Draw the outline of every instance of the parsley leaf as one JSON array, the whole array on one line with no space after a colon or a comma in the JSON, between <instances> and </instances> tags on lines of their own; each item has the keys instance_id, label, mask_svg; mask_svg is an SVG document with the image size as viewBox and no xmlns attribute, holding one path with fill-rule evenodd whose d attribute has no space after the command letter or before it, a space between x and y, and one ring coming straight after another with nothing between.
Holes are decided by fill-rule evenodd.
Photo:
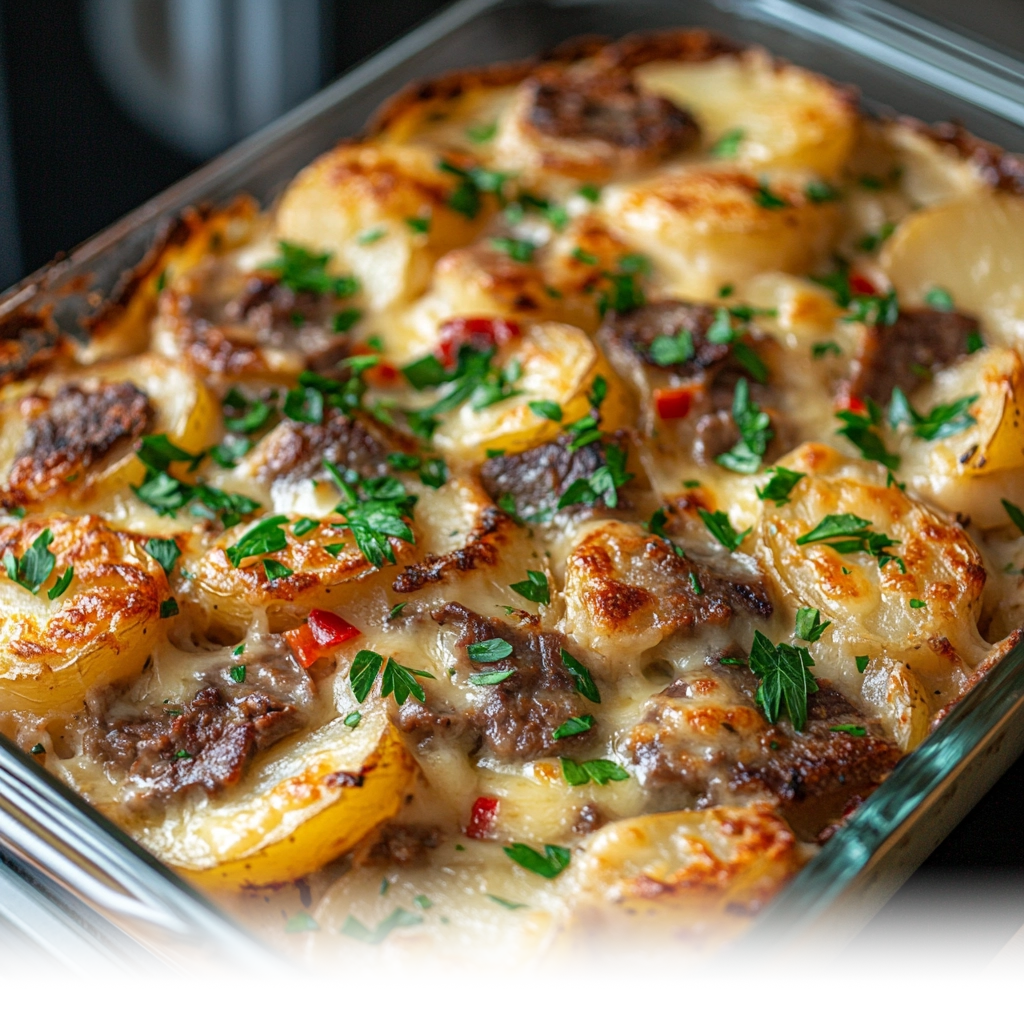
<instances>
[{"instance_id":1,"label":"parsley leaf","mask_svg":"<svg viewBox=\"0 0 1024 1024\"><path fill-rule=\"evenodd\" d=\"M929 289L924 298L925 303L933 309L944 312L953 312L955 308L955 303L949 291L940 287L934 287Z\"/></svg>"},{"instance_id":2,"label":"parsley leaf","mask_svg":"<svg viewBox=\"0 0 1024 1024\"><path fill-rule=\"evenodd\" d=\"M233 545L227 548L225 552L234 567L238 567L244 558L279 551L287 548L287 538L281 526L289 521L286 515L276 515L262 521L251 528Z\"/></svg>"},{"instance_id":3,"label":"parsley leaf","mask_svg":"<svg viewBox=\"0 0 1024 1024\"><path fill-rule=\"evenodd\" d=\"M481 125L469 125L465 130L466 136L473 142L477 144L485 143L491 140L497 132L497 122L490 122L490 123Z\"/></svg>"},{"instance_id":4,"label":"parsley leaf","mask_svg":"<svg viewBox=\"0 0 1024 1024\"><path fill-rule=\"evenodd\" d=\"M744 474L756 473L761 465L761 460L774 433L770 428L770 419L749 396L749 386L745 378L740 378L735 385L732 409L733 418L740 433L740 439L731 450L716 457L716 462L731 471Z\"/></svg>"},{"instance_id":5,"label":"parsley leaf","mask_svg":"<svg viewBox=\"0 0 1024 1024\"><path fill-rule=\"evenodd\" d=\"M772 192L766 179L762 178L759 182L757 190L754 196L754 201L760 206L765 209L772 210L782 209L792 205L782 197Z\"/></svg>"},{"instance_id":6,"label":"parsley leaf","mask_svg":"<svg viewBox=\"0 0 1024 1024\"><path fill-rule=\"evenodd\" d=\"M618 489L633 478L633 474L626 471L625 467L627 458L626 451L615 445L605 445L603 449L606 462L597 468L590 476L573 481L560 497L556 508L561 509L578 504L595 505L600 499L610 509L618 506ZM577 448L583 446L582 442L589 434L579 435L569 448L573 450L573 443Z\"/></svg>"},{"instance_id":7,"label":"parsley leaf","mask_svg":"<svg viewBox=\"0 0 1024 1024\"><path fill-rule=\"evenodd\" d=\"M73 579L74 569L73 565L69 565L64 572L47 592L47 597L52 600L60 596L66 591Z\"/></svg>"},{"instance_id":8,"label":"parsley leaf","mask_svg":"<svg viewBox=\"0 0 1024 1024\"><path fill-rule=\"evenodd\" d=\"M797 731L803 731L807 717L807 698L810 693L816 692L818 688L810 669L814 662L807 648L781 643L776 646L760 631L755 631L749 659L750 669L760 681L756 694L756 701L769 722L775 723L778 719L784 702L787 715Z\"/></svg>"},{"instance_id":9,"label":"parsley leaf","mask_svg":"<svg viewBox=\"0 0 1024 1024\"><path fill-rule=\"evenodd\" d=\"M361 703L365 701L376 680L384 661L384 657L374 651L366 650L360 650L354 657L350 667L349 679L352 690L357 700Z\"/></svg>"},{"instance_id":10,"label":"parsley leaf","mask_svg":"<svg viewBox=\"0 0 1024 1024\"><path fill-rule=\"evenodd\" d=\"M489 663L498 661L508 657L513 653L513 647L509 642L501 638L494 638L471 644L466 648L468 657L473 661L480 663Z\"/></svg>"},{"instance_id":11,"label":"parsley leaf","mask_svg":"<svg viewBox=\"0 0 1024 1024\"><path fill-rule=\"evenodd\" d=\"M562 407L556 402L544 400L532 401L528 403L530 410L540 417L555 422L561 422L563 415Z\"/></svg>"},{"instance_id":12,"label":"parsley leaf","mask_svg":"<svg viewBox=\"0 0 1024 1024\"><path fill-rule=\"evenodd\" d=\"M843 732L855 737L865 737L867 733L865 726L847 723L843 723L828 727L831 732Z\"/></svg>"},{"instance_id":13,"label":"parsley leaf","mask_svg":"<svg viewBox=\"0 0 1024 1024\"><path fill-rule=\"evenodd\" d=\"M858 672L863 673L867 667L871 657L865 655L855 657L855 662Z\"/></svg>"},{"instance_id":14,"label":"parsley leaf","mask_svg":"<svg viewBox=\"0 0 1024 1024\"><path fill-rule=\"evenodd\" d=\"M179 613L179 607L176 598L172 597L160 603L159 615L161 619L177 616Z\"/></svg>"},{"instance_id":15,"label":"parsley leaf","mask_svg":"<svg viewBox=\"0 0 1024 1024\"><path fill-rule=\"evenodd\" d=\"M841 554L864 552L876 557L880 568L894 561L904 575L907 571L903 559L893 555L885 549L901 542L886 535L869 530L870 521L850 513L826 515L814 529L797 538L798 545L825 543Z\"/></svg>"},{"instance_id":16,"label":"parsley leaf","mask_svg":"<svg viewBox=\"0 0 1024 1024\"><path fill-rule=\"evenodd\" d=\"M619 765L612 761L604 759L597 759L579 763L569 758L561 757L560 761L564 777L568 784L573 787L587 784L592 781L597 784L603 786L612 781L623 781L631 776Z\"/></svg>"},{"instance_id":17,"label":"parsley leaf","mask_svg":"<svg viewBox=\"0 0 1024 1024\"><path fill-rule=\"evenodd\" d=\"M49 549L49 545L53 540L52 531L48 527L37 535L33 542L19 559L9 550L4 553L3 562L8 576L11 580L36 595L40 588L53 571L56 563L55 557Z\"/></svg>"},{"instance_id":18,"label":"parsley leaf","mask_svg":"<svg viewBox=\"0 0 1024 1024\"><path fill-rule=\"evenodd\" d=\"M419 477L423 485L436 489L440 488L448 479L448 471L444 460L439 458L425 460L420 470Z\"/></svg>"},{"instance_id":19,"label":"parsley leaf","mask_svg":"<svg viewBox=\"0 0 1024 1024\"><path fill-rule=\"evenodd\" d=\"M526 264L532 262L534 253L537 246L529 241L508 237L499 237L490 239L492 248L510 257L513 261Z\"/></svg>"},{"instance_id":20,"label":"parsley leaf","mask_svg":"<svg viewBox=\"0 0 1024 1024\"><path fill-rule=\"evenodd\" d=\"M541 604L550 604L550 596L548 580L545 573L533 570L527 570L527 580L511 584L509 588L529 601Z\"/></svg>"},{"instance_id":21,"label":"parsley leaf","mask_svg":"<svg viewBox=\"0 0 1024 1024\"><path fill-rule=\"evenodd\" d=\"M751 527L739 534L737 534L732 526L727 513L723 511L710 512L703 508L698 508L698 512L708 530L716 540L730 551L735 551L746 537L751 533Z\"/></svg>"},{"instance_id":22,"label":"parsley leaf","mask_svg":"<svg viewBox=\"0 0 1024 1024\"><path fill-rule=\"evenodd\" d=\"M545 844L543 855L525 844L517 842L503 848L508 857L524 869L548 879L554 879L570 864L571 851L567 848L549 844Z\"/></svg>"},{"instance_id":23,"label":"parsley leaf","mask_svg":"<svg viewBox=\"0 0 1024 1024\"><path fill-rule=\"evenodd\" d=\"M867 458L879 462L890 470L898 470L901 460L899 455L888 451L882 438L875 430L881 423L882 415L877 403L868 398L866 402L867 413L859 413L852 410L844 410L836 413L836 417L845 425L835 432L847 438Z\"/></svg>"},{"instance_id":24,"label":"parsley leaf","mask_svg":"<svg viewBox=\"0 0 1024 1024\"><path fill-rule=\"evenodd\" d=\"M795 629L795 634L799 639L809 642L815 642L820 639L826 629L831 625L831 621L822 621L819 610L803 607L797 611Z\"/></svg>"},{"instance_id":25,"label":"parsley leaf","mask_svg":"<svg viewBox=\"0 0 1024 1024\"><path fill-rule=\"evenodd\" d=\"M170 575L181 552L177 542L172 538L150 537L143 547L162 567L167 575Z\"/></svg>"},{"instance_id":26,"label":"parsley leaf","mask_svg":"<svg viewBox=\"0 0 1024 1024\"><path fill-rule=\"evenodd\" d=\"M276 580L289 577L294 574L292 570L281 563L273 559L268 558L263 560L263 565L268 582L272 582Z\"/></svg>"},{"instance_id":27,"label":"parsley leaf","mask_svg":"<svg viewBox=\"0 0 1024 1024\"><path fill-rule=\"evenodd\" d=\"M744 129L737 127L727 131L712 145L711 150L712 155L725 159L730 159L736 157L741 143L745 135Z\"/></svg>"},{"instance_id":28,"label":"parsley leaf","mask_svg":"<svg viewBox=\"0 0 1024 1024\"><path fill-rule=\"evenodd\" d=\"M221 468L233 469L238 463L252 448L252 443L246 438L228 435L222 442L212 447L208 454Z\"/></svg>"},{"instance_id":29,"label":"parsley leaf","mask_svg":"<svg viewBox=\"0 0 1024 1024\"><path fill-rule=\"evenodd\" d=\"M1004 509L1012 522L1023 535L1024 533L1024 511L1014 504L1005 499L1000 499Z\"/></svg>"},{"instance_id":30,"label":"parsley leaf","mask_svg":"<svg viewBox=\"0 0 1024 1024\"><path fill-rule=\"evenodd\" d=\"M978 400L979 394L970 395L953 402L936 405L926 414L922 415L915 411L906 396L900 388L896 387L893 391L889 411L889 423L894 428L903 422L912 425L914 434L928 442L952 436L969 428L977 422L974 416L967 411L972 404Z\"/></svg>"},{"instance_id":31,"label":"parsley leaf","mask_svg":"<svg viewBox=\"0 0 1024 1024\"><path fill-rule=\"evenodd\" d=\"M349 297L358 290L358 283L354 277L329 275L325 269L331 258L331 253L313 253L301 247L284 241L279 241L279 257L265 265L263 269L276 271L280 276L280 284L296 292L306 292L319 295L328 293L340 298Z\"/></svg>"},{"instance_id":32,"label":"parsley leaf","mask_svg":"<svg viewBox=\"0 0 1024 1024\"><path fill-rule=\"evenodd\" d=\"M416 681L413 670L399 664L390 657L384 667L381 692L382 697L393 695L396 703L401 707L411 695L422 704L425 700L425 694L423 688Z\"/></svg>"},{"instance_id":33,"label":"parsley leaf","mask_svg":"<svg viewBox=\"0 0 1024 1024\"><path fill-rule=\"evenodd\" d=\"M319 930L319 925L311 915L304 911L300 911L286 920L285 927L285 933L299 933Z\"/></svg>"},{"instance_id":34,"label":"parsley leaf","mask_svg":"<svg viewBox=\"0 0 1024 1024\"><path fill-rule=\"evenodd\" d=\"M418 926L424 922L422 916L414 914L402 908L398 907L372 930L368 928L352 915L347 917L340 930L345 936L370 945L380 945L395 929Z\"/></svg>"},{"instance_id":35,"label":"parsley leaf","mask_svg":"<svg viewBox=\"0 0 1024 1024\"><path fill-rule=\"evenodd\" d=\"M791 470L785 467L777 466L769 469L769 480L763 488L756 489L757 497L764 501L771 500L775 502L776 508L789 502L792 489L806 474Z\"/></svg>"},{"instance_id":36,"label":"parsley leaf","mask_svg":"<svg viewBox=\"0 0 1024 1024\"><path fill-rule=\"evenodd\" d=\"M594 703L601 703L601 696L589 670L566 650L562 649L560 653L561 661L574 681L576 690L587 699Z\"/></svg>"},{"instance_id":37,"label":"parsley leaf","mask_svg":"<svg viewBox=\"0 0 1024 1024\"><path fill-rule=\"evenodd\" d=\"M830 340L825 342L815 343L812 347L812 358L816 360L823 358L827 355L842 356L842 348L834 341Z\"/></svg>"},{"instance_id":38,"label":"parsley leaf","mask_svg":"<svg viewBox=\"0 0 1024 1024\"><path fill-rule=\"evenodd\" d=\"M842 194L835 187L824 181L811 181L805 188L804 193L806 198L811 202L817 204L838 200Z\"/></svg>"},{"instance_id":39,"label":"parsley leaf","mask_svg":"<svg viewBox=\"0 0 1024 1024\"><path fill-rule=\"evenodd\" d=\"M516 669L505 669L471 674L468 678L468 682L473 685L480 686L486 686L497 685L515 674Z\"/></svg>"},{"instance_id":40,"label":"parsley leaf","mask_svg":"<svg viewBox=\"0 0 1024 1024\"><path fill-rule=\"evenodd\" d=\"M972 331L967 336L965 344L966 350L968 354L972 354L980 350L986 346L981 335L978 331Z\"/></svg>"},{"instance_id":41,"label":"parsley leaf","mask_svg":"<svg viewBox=\"0 0 1024 1024\"><path fill-rule=\"evenodd\" d=\"M401 482L390 477L362 479L352 470L343 471L325 459L324 466L331 474L343 497L334 510L346 516L346 525L352 533L361 552L378 569L387 561L394 565L396 560L391 538L414 541L413 531L403 517L411 514L417 499L407 493Z\"/></svg>"},{"instance_id":42,"label":"parsley leaf","mask_svg":"<svg viewBox=\"0 0 1024 1024\"><path fill-rule=\"evenodd\" d=\"M595 721L594 717L589 715L571 717L553 731L552 736L553 740L559 740L584 733L593 728Z\"/></svg>"},{"instance_id":43,"label":"parsley leaf","mask_svg":"<svg viewBox=\"0 0 1024 1024\"><path fill-rule=\"evenodd\" d=\"M685 362L693 357L695 351L692 333L683 327L675 336L660 335L654 338L649 349L650 357L657 365L662 367Z\"/></svg>"}]
</instances>

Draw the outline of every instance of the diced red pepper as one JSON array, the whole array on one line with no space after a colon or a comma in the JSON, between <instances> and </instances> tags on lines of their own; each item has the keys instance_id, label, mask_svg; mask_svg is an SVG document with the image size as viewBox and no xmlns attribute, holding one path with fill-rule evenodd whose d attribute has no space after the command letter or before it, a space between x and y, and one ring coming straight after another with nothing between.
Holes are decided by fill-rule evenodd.
<instances>
[{"instance_id":1,"label":"diced red pepper","mask_svg":"<svg viewBox=\"0 0 1024 1024\"><path fill-rule=\"evenodd\" d=\"M656 413L660 419L666 420L686 418L691 408L695 390L691 387L675 387L673 388L658 388L654 390L654 400Z\"/></svg>"},{"instance_id":2,"label":"diced red pepper","mask_svg":"<svg viewBox=\"0 0 1024 1024\"><path fill-rule=\"evenodd\" d=\"M863 400L859 397L851 394L840 397L836 403L836 409L848 411L864 416L867 412L867 407Z\"/></svg>"},{"instance_id":3,"label":"diced red pepper","mask_svg":"<svg viewBox=\"0 0 1024 1024\"><path fill-rule=\"evenodd\" d=\"M387 387L392 386L399 381L400 377L399 371L391 364L383 361L365 371L364 377L372 386L379 387Z\"/></svg>"},{"instance_id":4,"label":"diced red pepper","mask_svg":"<svg viewBox=\"0 0 1024 1024\"><path fill-rule=\"evenodd\" d=\"M490 837L499 807L499 801L496 797L482 796L475 801L470 814L470 820L464 831L468 837L476 839L484 839Z\"/></svg>"},{"instance_id":5,"label":"diced red pepper","mask_svg":"<svg viewBox=\"0 0 1024 1024\"><path fill-rule=\"evenodd\" d=\"M439 340L435 353L440 361L447 367L453 367L461 346L468 344L481 349L500 347L521 336L521 330L517 322L500 318L477 318L456 317L442 323L439 330Z\"/></svg>"},{"instance_id":6,"label":"diced red pepper","mask_svg":"<svg viewBox=\"0 0 1024 1024\"><path fill-rule=\"evenodd\" d=\"M856 295L874 295L878 294L878 290L870 279L858 273L853 273L849 275L849 283L852 293Z\"/></svg>"},{"instance_id":7,"label":"diced red pepper","mask_svg":"<svg viewBox=\"0 0 1024 1024\"><path fill-rule=\"evenodd\" d=\"M332 648L360 634L359 630L334 613L326 610L314 609L310 613L308 622L294 629L285 632L283 636L299 662L304 668L308 668Z\"/></svg>"}]
</instances>

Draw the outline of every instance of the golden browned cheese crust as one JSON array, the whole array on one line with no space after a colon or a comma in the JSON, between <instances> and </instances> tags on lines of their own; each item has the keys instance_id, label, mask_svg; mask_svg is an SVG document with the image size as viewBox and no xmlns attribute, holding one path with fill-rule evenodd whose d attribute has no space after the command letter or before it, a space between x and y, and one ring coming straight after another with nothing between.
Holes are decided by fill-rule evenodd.
<instances>
[{"instance_id":1,"label":"golden browned cheese crust","mask_svg":"<svg viewBox=\"0 0 1024 1024\"><path fill-rule=\"evenodd\" d=\"M182 213L88 321L89 344L68 347L44 313L7 313L0 338L0 729L157 856L279 941L304 930L313 956L343 958L356 949L446 948L479 963L607 940L714 945L740 932L1020 641L1024 602L1024 178L1017 158L952 127L863 117L852 88L707 31L673 30L612 40L582 37L534 60L448 74L398 93L358 139L344 140L300 171L266 212L249 199Z\"/></svg>"}]
</instances>

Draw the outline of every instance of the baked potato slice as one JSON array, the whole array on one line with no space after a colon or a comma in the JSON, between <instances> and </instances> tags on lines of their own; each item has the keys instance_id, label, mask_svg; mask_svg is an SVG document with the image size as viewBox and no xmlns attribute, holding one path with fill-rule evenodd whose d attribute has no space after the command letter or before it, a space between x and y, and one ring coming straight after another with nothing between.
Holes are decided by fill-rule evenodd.
<instances>
[{"instance_id":1,"label":"baked potato slice","mask_svg":"<svg viewBox=\"0 0 1024 1024\"><path fill-rule=\"evenodd\" d=\"M815 202L807 197L808 176L803 172L773 171L758 174L732 165L705 164L682 167L635 183L610 185L601 193L600 210L617 234L651 257L668 293L675 297L705 300L716 298L721 287L741 284L754 275L772 270L798 274L809 272L830 249L838 225L839 209L835 202Z\"/></svg>"},{"instance_id":2,"label":"baked potato slice","mask_svg":"<svg viewBox=\"0 0 1024 1024\"><path fill-rule=\"evenodd\" d=\"M146 538L112 529L99 516L28 518L20 523L0 528L0 549L6 570L0 576L0 711L24 711L38 714L76 710L91 687L134 677L164 635L167 620L162 618L162 604L171 597L164 569L143 547ZM61 592L59 582L70 571L72 575Z\"/></svg>"},{"instance_id":3,"label":"baked potato slice","mask_svg":"<svg viewBox=\"0 0 1024 1024\"><path fill-rule=\"evenodd\" d=\"M311 910L320 930L309 935L305 952L314 970L341 984L367 989L424 988L526 988L537 983L539 974L549 988L577 987L587 959L566 955L579 930L563 927L564 904L556 884L513 864L498 843L483 843L459 835L442 841L421 860L405 865L382 862L370 850L353 869L345 873ZM350 916L372 930L400 906L418 923L396 928L376 945L338 933Z\"/></svg>"},{"instance_id":4,"label":"baked potato slice","mask_svg":"<svg viewBox=\"0 0 1024 1024\"><path fill-rule=\"evenodd\" d=\"M427 284L435 261L448 250L471 242L481 231L487 215L495 208L492 194L475 192L479 210L473 217L473 204L465 205L460 213L451 204L462 180L458 175L439 169L437 156L427 148L383 143L342 144L313 163L296 177L280 200L275 223L277 238L312 250L332 254L331 270L355 274L371 310L381 310L415 297Z\"/></svg>"},{"instance_id":5,"label":"baked potato slice","mask_svg":"<svg viewBox=\"0 0 1024 1024\"><path fill-rule=\"evenodd\" d=\"M130 822L126 826L148 850L204 888L225 889L282 884L302 877L341 855L400 808L415 768L380 704L366 704L357 728L349 728L340 717L282 750L276 747L253 765L246 779L228 794L208 800L188 802L169 808L161 824L142 825Z\"/></svg>"},{"instance_id":6,"label":"baked potato slice","mask_svg":"<svg viewBox=\"0 0 1024 1024\"><path fill-rule=\"evenodd\" d=\"M678 936L682 927L700 924L694 942L718 941L745 927L739 909L752 914L771 900L809 857L784 820L765 802L744 807L721 807L700 811L675 811L630 818L604 826L584 841L582 850L575 852L565 883L570 903L569 941L597 929L641 928L650 940L666 929Z\"/></svg>"},{"instance_id":7,"label":"baked potato slice","mask_svg":"<svg viewBox=\"0 0 1024 1024\"><path fill-rule=\"evenodd\" d=\"M700 124L706 147L720 146L723 138L735 138L734 159L745 167L800 167L830 179L841 173L855 140L858 117L854 93L810 71L773 59L767 52L755 48L736 55L723 55L710 60L691 62L660 60L641 65L633 74L650 93L663 96L693 113Z\"/></svg>"}]
</instances>

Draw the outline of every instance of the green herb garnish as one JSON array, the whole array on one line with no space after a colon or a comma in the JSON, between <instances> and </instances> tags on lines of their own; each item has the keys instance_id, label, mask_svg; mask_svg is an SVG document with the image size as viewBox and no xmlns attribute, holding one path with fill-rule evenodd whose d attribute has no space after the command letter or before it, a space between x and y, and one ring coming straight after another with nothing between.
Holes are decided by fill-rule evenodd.
<instances>
[{"instance_id":1,"label":"green herb garnish","mask_svg":"<svg viewBox=\"0 0 1024 1024\"><path fill-rule=\"evenodd\" d=\"M548 879L556 878L570 863L571 851L567 848L549 844L545 845L543 855L524 843L515 843L503 848L508 857L524 869Z\"/></svg>"}]
</instances>

